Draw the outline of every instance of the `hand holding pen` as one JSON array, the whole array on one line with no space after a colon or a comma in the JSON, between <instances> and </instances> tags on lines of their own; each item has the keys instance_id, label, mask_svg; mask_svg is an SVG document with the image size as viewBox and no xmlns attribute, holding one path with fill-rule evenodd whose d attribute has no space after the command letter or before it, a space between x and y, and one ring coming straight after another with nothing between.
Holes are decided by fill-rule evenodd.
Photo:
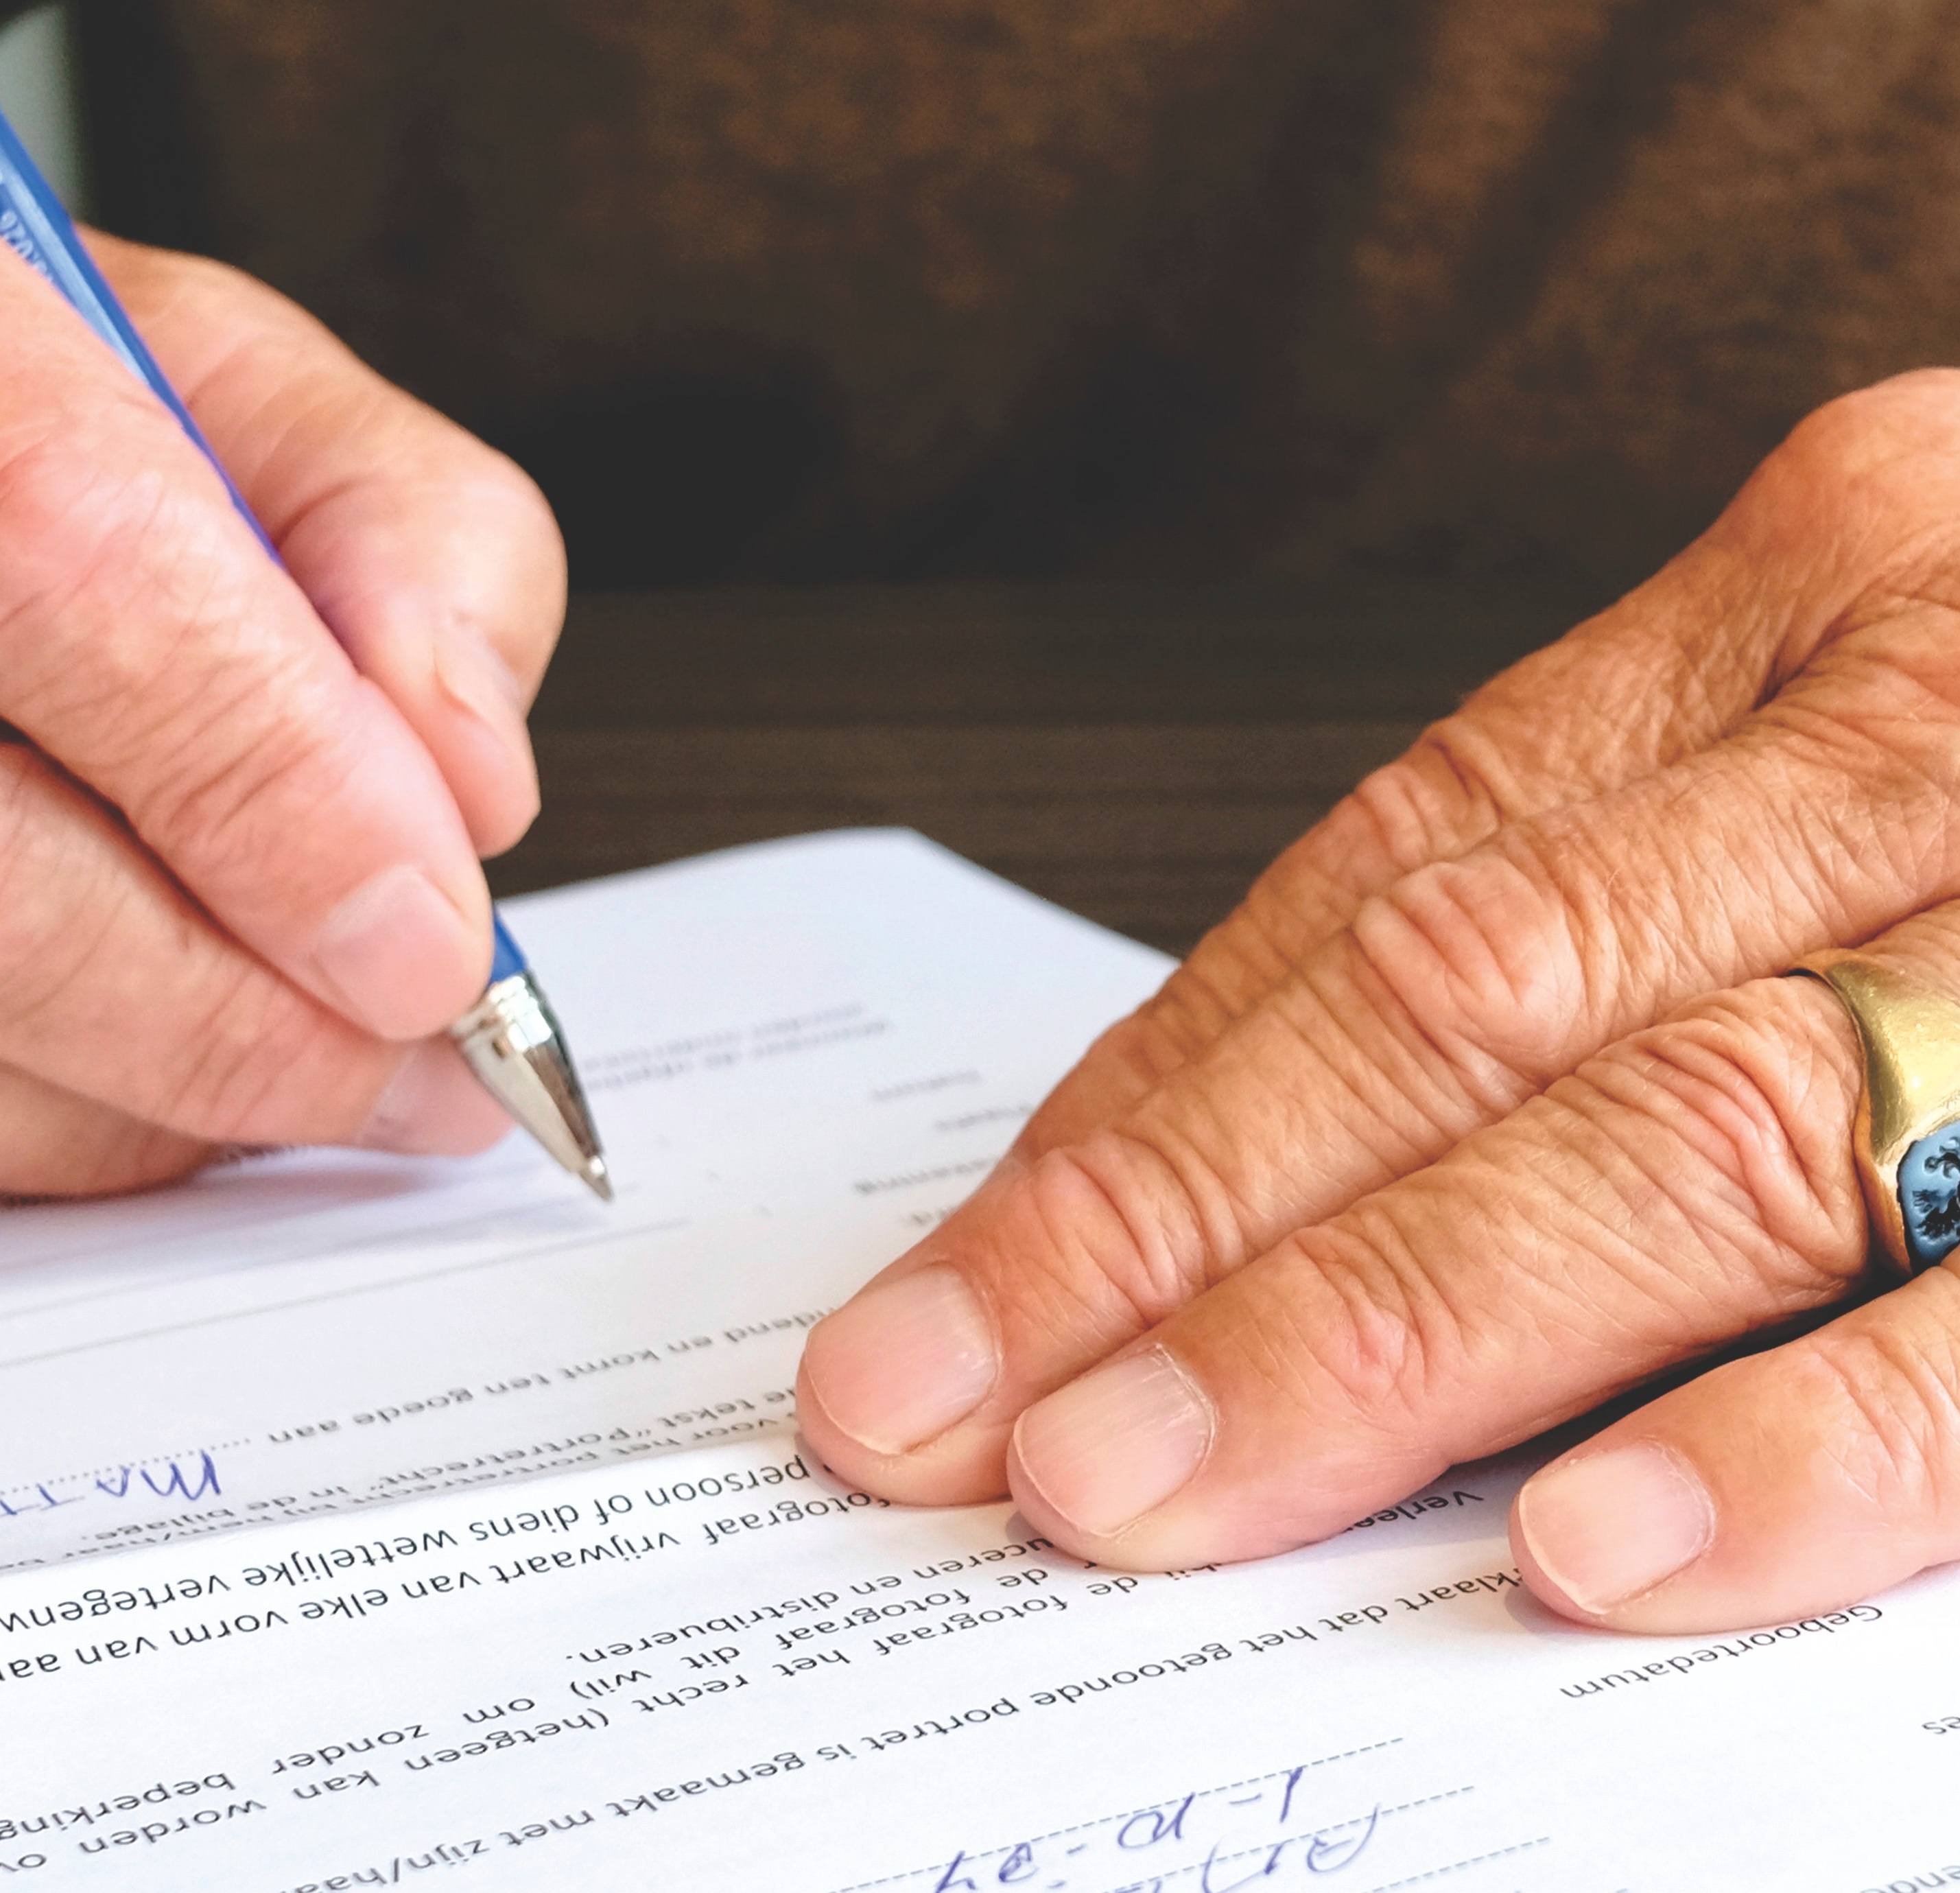
<instances>
[{"instance_id":1,"label":"hand holding pen","mask_svg":"<svg viewBox=\"0 0 1960 1893\"><path fill-rule=\"evenodd\" d=\"M96 237L96 259L285 563L270 561L211 461L34 266L17 225L0 272L0 717L30 742L0 746L0 1192L62 1195L135 1188L187 1172L228 1143L344 1143L411 1152L466 1152L495 1141L508 1122L469 1071L447 1030L483 997L493 953L491 907L477 857L509 847L536 812L536 781L523 719L563 616L563 552L547 507L516 468L373 374L303 312L262 286L218 266Z\"/></svg>"}]
</instances>

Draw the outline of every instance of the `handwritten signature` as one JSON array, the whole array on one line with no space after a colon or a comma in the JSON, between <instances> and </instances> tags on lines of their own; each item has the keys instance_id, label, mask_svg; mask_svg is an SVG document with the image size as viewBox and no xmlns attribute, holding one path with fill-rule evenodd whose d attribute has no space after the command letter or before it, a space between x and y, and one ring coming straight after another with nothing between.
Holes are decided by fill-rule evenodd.
<instances>
[{"instance_id":1,"label":"handwritten signature","mask_svg":"<svg viewBox=\"0 0 1960 1893\"><path fill-rule=\"evenodd\" d=\"M33 1482L0 1494L0 1520L34 1516L78 1503L100 1500L124 1501L148 1497L192 1502L222 1495L222 1487L214 1456L205 1450L188 1461L174 1459L151 1465L126 1464L97 1474L84 1481ZM50 1487L77 1483L83 1488L60 1497Z\"/></svg>"},{"instance_id":2,"label":"handwritten signature","mask_svg":"<svg viewBox=\"0 0 1960 1893\"><path fill-rule=\"evenodd\" d=\"M873 1884L885 1893L988 1893L994 1888L1026 1886L1041 1893L1072 1887L1096 1893L1164 1893L1176 1881L1181 1893L1234 1893L1287 1871L1317 1877L1337 1873L1365 1855L1386 1817L1404 1810L1376 1801L1328 1818L1319 1771L1333 1764L1395 1748L1401 1739L1393 1738L1256 1777L1185 1793L1161 1802L986 1849L956 1850L951 1860ZM839 1893L871 1893L869 1885L841 1889Z\"/></svg>"}]
</instances>

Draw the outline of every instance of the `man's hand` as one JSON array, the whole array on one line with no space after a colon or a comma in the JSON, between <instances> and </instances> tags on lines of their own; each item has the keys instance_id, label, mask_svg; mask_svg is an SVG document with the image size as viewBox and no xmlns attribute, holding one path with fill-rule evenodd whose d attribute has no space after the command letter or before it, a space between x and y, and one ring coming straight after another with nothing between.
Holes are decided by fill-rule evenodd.
<instances>
[{"instance_id":1,"label":"man's hand","mask_svg":"<svg viewBox=\"0 0 1960 1893\"><path fill-rule=\"evenodd\" d=\"M425 1152L479 1148L507 1127L439 1032L482 991L489 960L488 901L477 857L511 845L536 813L536 781L523 718L562 622L563 555L548 508L517 469L368 371L317 324L271 291L217 265L93 237L91 247L285 559L275 566L175 422L26 265L0 251L0 716L32 743L0 746L0 1191L57 1194L129 1188L183 1172L225 1142L351 1142Z\"/></svg>"},{"instance_id":2,"label":"man's hand","mask_svg":"<svg viewBox=\"0 0 1960 1893\"><path fill-rule=\"evenodd\" d=\"M1774 977L1806 951L1852 943L1960 995L1960 374L1926 373L1834 403L1803 425L1700 542L1620 604L1488 685L1291 848L1153 1001L1099 1042L972 1202L812 1333L800 1382L802 1421L817 1452L848 1478L911 1502L973 1501L1010 1488L1036 1530L1102 1564L1158 1568L1259 1556L1332 1533L1462 1461L1495 1452L1742 1335L1831 1304L1867 1278L1867 1223L1851 1160L1861 1061L1849 1021L1822 985ZM1960 1555L1960 1273L1942 1268L1784 1347L1723 1367L1620 1421L1527 1484L1513 1528L1528 1581L1557 1609L1621 1627L1674 1631L1806 1615Z\"/></svg>"}]
</instances>

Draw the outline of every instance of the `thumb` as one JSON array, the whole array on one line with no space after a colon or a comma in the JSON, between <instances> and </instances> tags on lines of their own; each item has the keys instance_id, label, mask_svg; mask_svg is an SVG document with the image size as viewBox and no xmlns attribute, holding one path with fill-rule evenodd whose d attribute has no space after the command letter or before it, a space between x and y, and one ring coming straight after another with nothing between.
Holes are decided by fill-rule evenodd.
<instances>
[{"instance_id":1,"label":"thumb","mask_svg":"<svg viewBox=\"0 0 1960 1893\"><path fill-rule=\"evenodd\" d=\"M1562 1614L1620 1630L1678 1634L1792 1621L1829 1611L1960 1555L1960 1275L1942 1266L1781 1349L1721 1367L1627 1418L1534 1476L1520 1494L1513 1518L1513 1540L1531 1588Z\"/></svg>"}]
</instances>

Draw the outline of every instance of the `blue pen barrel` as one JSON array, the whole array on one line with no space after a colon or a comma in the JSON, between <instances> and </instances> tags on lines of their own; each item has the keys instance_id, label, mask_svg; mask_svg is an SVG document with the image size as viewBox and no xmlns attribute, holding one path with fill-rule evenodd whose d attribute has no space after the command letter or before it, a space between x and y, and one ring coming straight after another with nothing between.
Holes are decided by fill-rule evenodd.
<instances>
[{"instance_id":1,"label":"blue pen barrel","mask_svg":"<svg viewBox=\"0 0 1960 1893\"><path fill-rule=\"evenodd\" d=\"M163 402L223 480L233 504L276 563L279 555L88 255L70 218L3 114L0 116L0 240L51 284L127 367ZM473 1039L459 1039L474 1070L516 1118L557 1161L609 1202L612 1194L600 1144L569 1058L542 995L533 984L503 997L528 1008L520 1058L509 1056L509 1047L480 1060L472 1051ZM493 909L494 950L489 985L493 987L530 972L526 956ZM8 740L8 726L0 723L0 742ZM470 1026L479 1039L492 1029Z\"/></svg>"},{"instance_id":2,"label":"blue pen barrel","mask_svg":"<svg viewBox=\"0 0 1960 1893\"><path fill-rule=\"evenodd\" d=\"M235 507L275 561L278 552L96 267L69 218L4 114L0 114L0 239L52 285L123 362L163 402L223 480Z\"/></svg>"},{"instance_id":3,"label":"blue pen barrel","mask_svg":"<svg viewBox=\"0 0 1960 1893\"><path fill-rule=\"evenodd\" d=\"M0 240L50 282L122 361L164 404L224 481L234 504L275 562L279 555L91 258L67 213L3 113L0 115ZM495 921L492 984L527 970L527 960L499 918Z\"/></svg>"},{"instance_id":4,"label":"blue pen barrel","mask_svg":"<svg viewBox=\"0 0 1960 1893\"><path fill-rule=\"evenodd\" d=\"M527 971L528 961L498 915L493 912L494 955L489 981L492 985Z\"/></svg>"}]
</instances>

